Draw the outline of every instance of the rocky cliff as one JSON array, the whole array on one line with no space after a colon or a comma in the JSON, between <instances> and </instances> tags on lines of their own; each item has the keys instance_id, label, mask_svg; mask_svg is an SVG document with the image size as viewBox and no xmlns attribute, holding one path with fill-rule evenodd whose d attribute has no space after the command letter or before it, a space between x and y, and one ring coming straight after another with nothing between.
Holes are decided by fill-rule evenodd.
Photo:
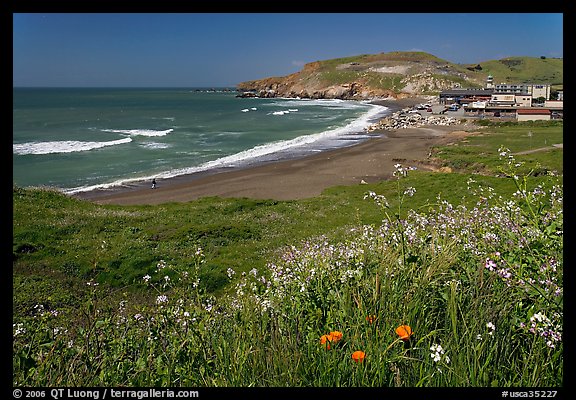
<instances>
[{"instance_id":1,"label":"rocky cliff","mask_svg":"<svg viewBox=\"0 0 576 400\"><path fill-rule=\"evenodd\" d=\"M338 98L343 99L368 99L376 97L389 97L400 98L416 95L431 94L463 83L480 88L482 84L481 78L472 77L466 69L428 54L419 52L393 52L374 55L368 55L308 63L300 72L282 77L274 77L244 82L237 85L237 89L243 97L257 96L262 97Z\"/></svg>"}]
</instances>

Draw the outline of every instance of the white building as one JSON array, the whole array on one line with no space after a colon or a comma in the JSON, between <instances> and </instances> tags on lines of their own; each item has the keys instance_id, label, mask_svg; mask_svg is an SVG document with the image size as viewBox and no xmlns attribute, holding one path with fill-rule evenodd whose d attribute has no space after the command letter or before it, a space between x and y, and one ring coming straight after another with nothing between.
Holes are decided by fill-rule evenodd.
<instances>
[{"instance_id":1,"label":"white building","mask_svg":"<svg viewBox=\"0 0 576 400\"><path fill-rule=\"evenodd\" d=\"M532 103L532 96L530 95L515 95L515 102L517 106L524 107L531 107Z\"/></svg>"},{"instance_id":2,"label":"white building","mask_svg":"<svg viewBox=\"0 0 576 400\"><path fill-rule=\"evenodd\" d=\"M518 123L519 122L523 121L544 120L551 120L551 114L550 110L546 109L542 109L535 107L537 108L525 109L518 109L516 113Z\"/></svg>"},{"instance_id":3,"label":"white building","mask_svg":"<svg viewBox=\"0 0 576 400\"><path fill-rule=\"evenodd\" d=\"M492 94L490 102L490 104L498 106L514 106L516 103L516 96L513 94Z\"/></svg>"},{"instance_id":4,"label":"white building","mask_svg":"<svg viewBox=\"0 0 576 400\"><path fill-rule=\"evenodd\" d=\"M492 75L488 75L486 82L486 86L485 89L493 89L494 87L493 77Z\"/></svg>"},{"instance_id":5,"label":"white building","mask_svg":"<svg viewBox=\"0 0 576 400\"><path fill-rule=\"evenodd\" d=\"M551 85L549 84L529 84L528 87L528 93L530 93L531 94L533 99L537 99L541 97L542 97L546 100L550 100Z\"/></svg>"},{"instance_id":6,"label":"white building","mask_svg":"<svg viewBox=\"0 0 576 400\"><path fill-rule=\"evenodd\" d=\"M556 108L563 109L563 100L548 100L544 102L544 107L552 108Z\"/></svg>"}]
</instances>

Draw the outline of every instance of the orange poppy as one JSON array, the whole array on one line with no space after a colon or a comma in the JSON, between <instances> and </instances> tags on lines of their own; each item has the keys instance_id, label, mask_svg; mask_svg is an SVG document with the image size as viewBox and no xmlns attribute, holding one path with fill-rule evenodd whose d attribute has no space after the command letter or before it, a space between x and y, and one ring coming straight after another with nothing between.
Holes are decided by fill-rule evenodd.
<instances>
[{"instance_id":1,"label":"orange poppy","mask_svg":"<svg viewBox=\"0 0 576 400\"><path fill-rule=\"evenodd\" d=\"M330 348L330 342L336 343L341 340L343 336L342 332L338 331L333 331L326 335L322 335L320 339L320 343L325 346L328 351Z\"/></svg>"},{"instance_id":2,"label":"orange poppy","mask_svg":"<svg viewBox=\"0 0 576 400\"><path fill-rule=\"evenodd\" d=\"M343 333L339 331L334 331L330 332L329 336L331 336L331 341L335 343L341 340L343 336Z\"/></svg>"},{"instance_id":3,"label":"orange poppy","mask_svg":"<svg viewBox=\"0 0 576 400\"><path fill-rule=\"evenodd\" d=\"M352 359L357 363L363 362L363 361L365 357L365 353L362 351L354 351L356 352L352 353Z\"/></svg>"},{"instance_id":4,"label":"orange poppy","mask_svg":"<svg viewBox=\"0 0 576 400\"><path fill-rule=\"evenodd\" d=\"M372 324L376 319L376 315L368 315L366 318L367 321Z\"/></svg>"},{"instance_id":5,"label":"orange poppy","mask_svg":"<svg viewBox=\"0 0 576 400\"><path fill-rule=\"evenodd\" d=\"M330 335L322 335L320 339L320 343L325 346L328 351L330 348L330 343L332 340L332 336Z\"/></svg>"},{"instance_id":6,"label":"orange poppy","mask_svg":"<svg viewBox=\"0 0 576 400\"><path fill-rule=\"evenodd\" d=\"M401 340L405 340L403 341L409 340L410 336L412 336L413 332L410 326L406 325L402 325L398 327L397 326L396 331L397 335L399 336Z\"/></svg>"}]
</instances>

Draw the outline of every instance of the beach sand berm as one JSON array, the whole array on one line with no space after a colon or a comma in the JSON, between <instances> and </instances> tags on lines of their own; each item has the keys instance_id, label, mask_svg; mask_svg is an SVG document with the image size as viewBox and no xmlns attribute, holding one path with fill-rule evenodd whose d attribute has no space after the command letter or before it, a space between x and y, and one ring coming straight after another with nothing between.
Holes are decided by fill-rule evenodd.
<instances>
[{"instance_id":1,"label":"beach sand berm","mask_svg":"<svg viewBox=\"0 0 576 400\"><path fill-rule=\"evenodd\" d=\"M279 161L241 169L226 169L209 171L159 180L155 190L150 190L150 181L109 189L76 193L75 197L99 204L138 205L151 205L172 202L186 202L205 197L217 196L222 197L285 200L294 200L318 196L329 187L377 182L391 178L395 169L394 165L414 166L420 169L435 170L434 164L428 157L432 147L456 141L471 134L478 127L461 125L432 125L389 131L375 131L371 133L376 137L356 145L332 150L301 158ZM374 102L387 106L392 112L424 102L426 99L414 97L394 100L380 100Z\"/></svg>"},{"instance_id":2,"label":"beach sand berm","mask_svg":"<svg viewBox=\"0 0 576 400\"><path fill-rule=\"evenodd\" d=\"M455 141L471 134L475 127L463 125L430 125L420 127L378 132L378 136L354 146L337 149L298 159L280 161L243 169L181 176L163 180L157 180L157 189L151 190L148 182L130 187L123 187L116 189L77 193L76 197L100 204L135 205L140 204L158 204L170 202L184 202L211 196L260 199L293 200L319 196L326 188L342 185L355 185L364 183L374 183L391 178L395 169L393 165L414 166L419 169L434 170L434 164L428 161L431 147Z\"/></svg>"}]
</instances>

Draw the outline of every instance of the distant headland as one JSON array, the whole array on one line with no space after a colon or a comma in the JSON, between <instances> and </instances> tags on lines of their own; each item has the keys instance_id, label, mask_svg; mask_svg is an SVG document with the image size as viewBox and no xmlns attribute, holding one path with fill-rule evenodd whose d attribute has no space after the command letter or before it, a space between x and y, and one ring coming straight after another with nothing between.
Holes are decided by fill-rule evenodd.
<instances>
[{"instance_id":1,"label":"distant headland","mask_svg":"<svg viewBox=\"0 0 576 400\"><path fill-rule=\"evenodd\" d=\"M282 77L270 77L262 79L242 82L237 85L238 97L259 97L263 98L280 97L325 99L362 100L377 98L401 98L436 95L443 90L462 87L473 88L482 88L488 75L494 76L494 82L521 83L548 83L559 86L563 85L563 58L531 57L510 57L498 60L491 60L475 64L456 64L424 52L397 52L363 55L312 62L305 65L301 71Z\"/></svg>"}]
</instances>

